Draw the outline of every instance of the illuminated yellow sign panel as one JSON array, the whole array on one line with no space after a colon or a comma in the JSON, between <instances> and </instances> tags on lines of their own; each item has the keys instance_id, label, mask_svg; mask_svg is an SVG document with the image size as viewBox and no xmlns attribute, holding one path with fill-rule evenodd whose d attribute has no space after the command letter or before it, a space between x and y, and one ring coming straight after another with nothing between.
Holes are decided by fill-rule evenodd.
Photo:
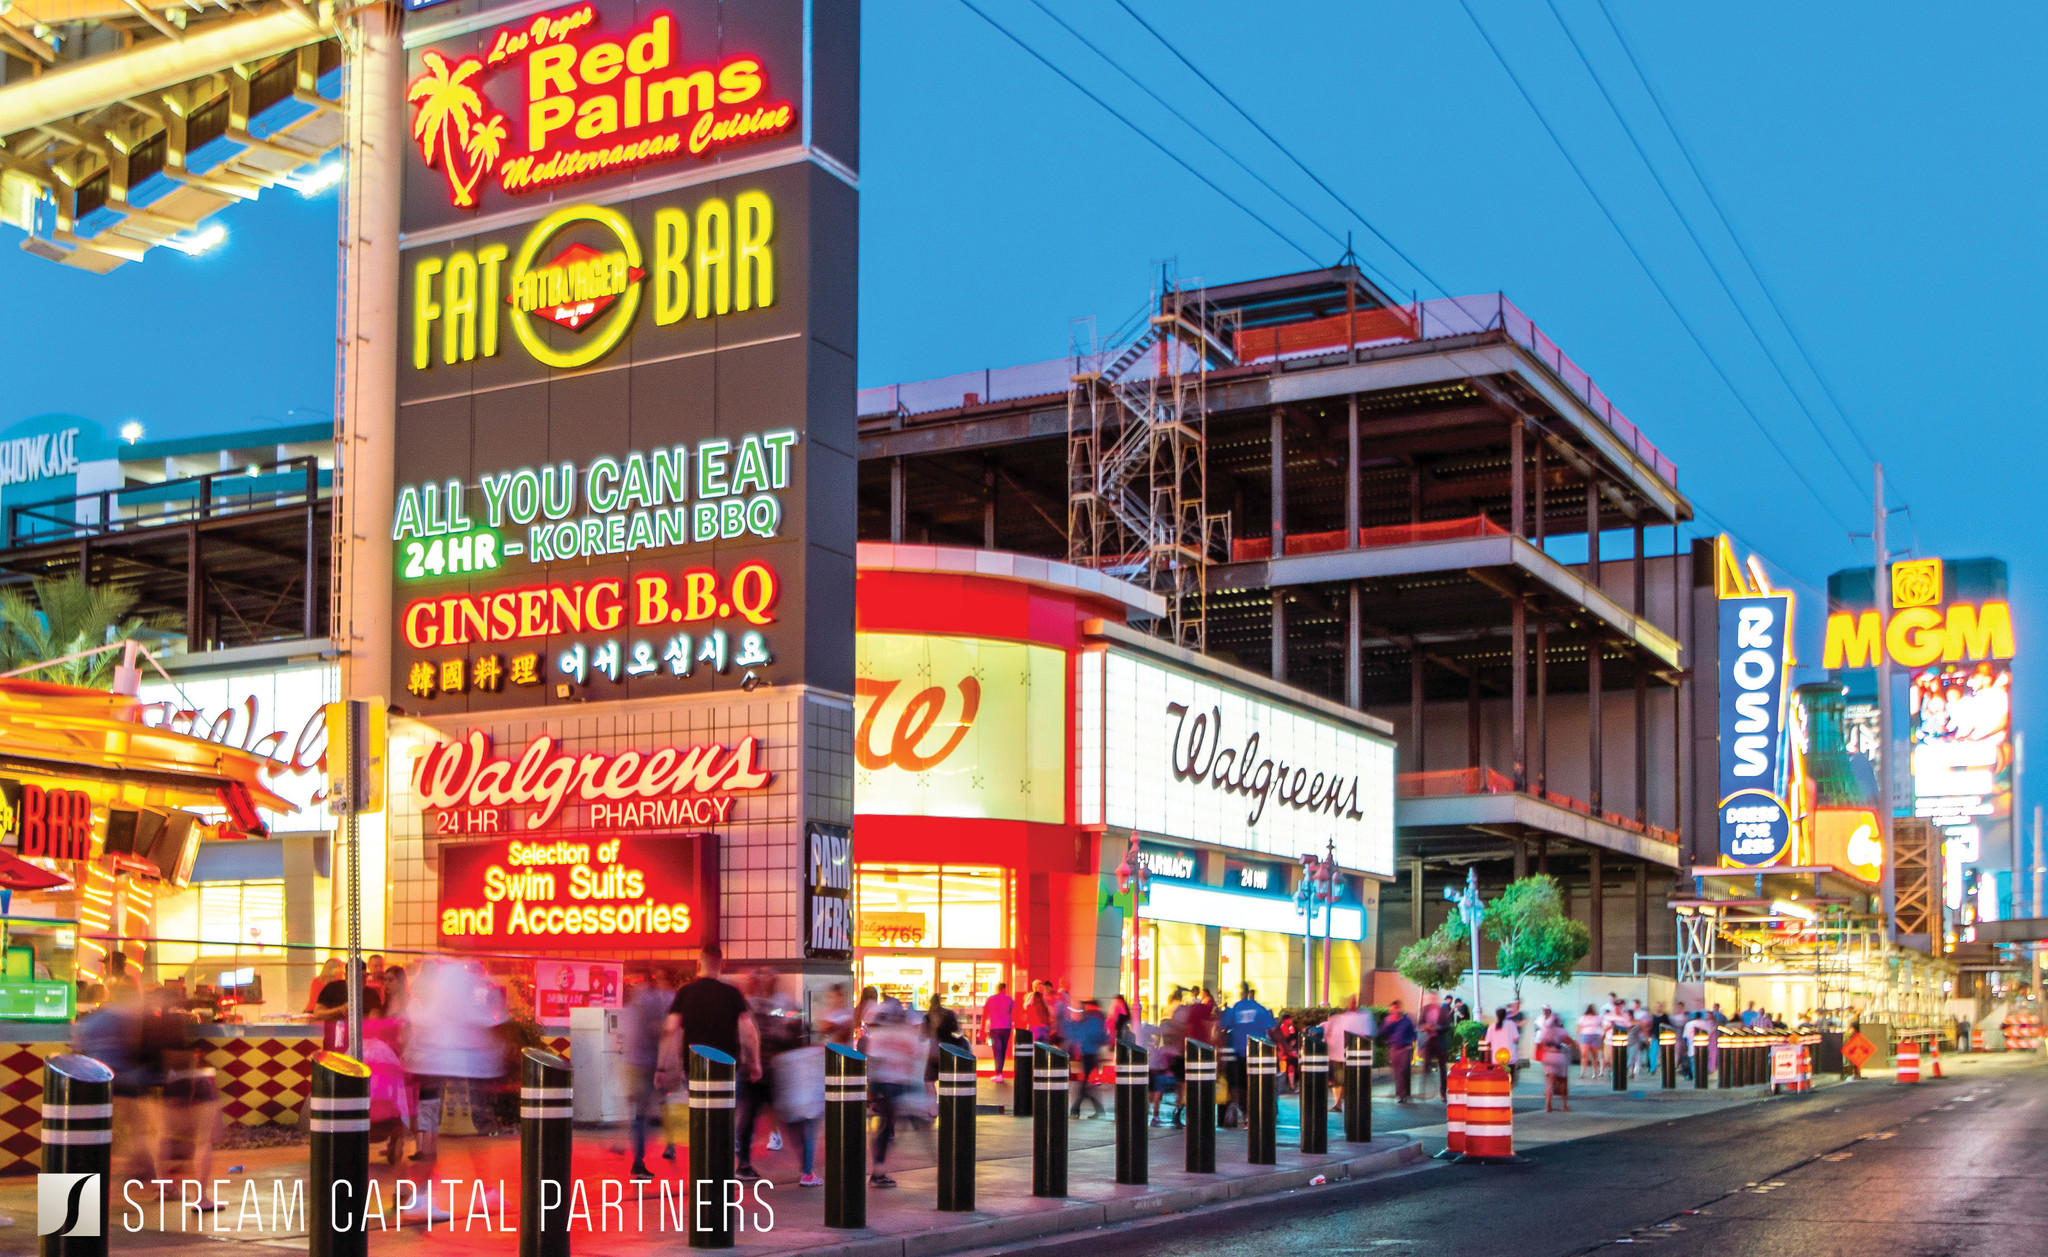
<instances>
[{"instance_id":1,"label":"illuminated yellow sign panel","mask_svg":"<svg viewBox=\"0 0 2048 1257\"><path fill-rule=\"evenodd\" d=\"M1952 603L1946 607L1916 606L1895 611L1883 633L1886 652L1894 663L1912 669L1935 663L2008 659L2015 655L2014 635L2009 604L1997 600L1980 604ZM1879 615L1875 610L1858 613L1836 612L1828 617L1822 664L1828 669L1875 667L1880 635Z\"/></svg>"},{"instance_id":2,"label":"illuminated yellow sign panel","mask_svg":"<svg viewBox=\"0 0 2048 1257\"><path fill-rule=\"evenodd\" d=\"M1050 647L969 637L861 633L856 639L856 813L874 815L906 815L1063 822L1066 791L1066 663L1064 653Z\"/></svg>"},{"instance_id":3,"label":"illuminated yellow sign panel","mask_svg":"<svg viewBox=\"0 0 2048 1257\"><path fill-rule=\"evenodd\" d=\"M413 262L411 360L416 371L497 356L500 344L499 317L509 318L518 341L538 363L561 370L591 365L612 351L631 332L647 286L656 327L769 307L775 303L774 202L762 191L742 191L730 199L708 196L693 208L665 207L654 211L651 254L644 252L627 215L611 208L587 205L567 206L543 217L527 232L515 256L503 241L422 256ZM549 344L537 323L543 321L571 334L563 348ZM597 245L580 240L560 248L557 241L568 229L584 225Z\"/></svg>"}]
</instances>

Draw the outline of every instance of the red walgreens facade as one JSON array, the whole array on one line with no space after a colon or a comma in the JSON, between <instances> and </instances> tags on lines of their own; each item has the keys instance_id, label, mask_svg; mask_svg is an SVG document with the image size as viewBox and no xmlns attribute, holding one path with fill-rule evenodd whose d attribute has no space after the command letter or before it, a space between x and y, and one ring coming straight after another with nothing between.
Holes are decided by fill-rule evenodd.
<instances>
[{"instance_id":1,"label":"red walgreens facade","mask_svg":"<svg viewBox=\"0 0 2048 1257\"><path fill-rule=\"evenodd\" d=\"M1116 901L1117 873L1135 833L1159 903L1173 889L1178 919L1155 924L1149 906L1139 908L1137 991L1150 1012L1176 984L1229 985L1254 979L1268 1004L1301 998L1301 926L1285 924L1301 833L1277 829L1278 806L1257 825L1189 827L1165 792L1195 784L1163 782L1136 824L1101 803L1134 771L1104 736L1119 737L1115 694L1101 689L1105 657L1115 656L1273 713L1314 721L1385 752L1386 798L1391 798L1391 744L1381 723L1231 666L1175 649L1141 631L1164 607L1156 596L1095 571L1028 556L931 546L862 544L858 552L852 933L857 981L922 1005L935 992L962 1013L974 1013L1000 982L1018 992L1037 979L1068 982L1077 997L1130 991L1131 920ZM1377 874L1347 864L1336 999L1356 990L1363 925L1377 901ZM1161 688L1126 702L1160 718L1136 727L1157 739L1160 762L1175 737ZM1391 805L1363 821L1391 844ZM1205 787L1196 807L1230 813Z\"/></svg>"}]
</instances>

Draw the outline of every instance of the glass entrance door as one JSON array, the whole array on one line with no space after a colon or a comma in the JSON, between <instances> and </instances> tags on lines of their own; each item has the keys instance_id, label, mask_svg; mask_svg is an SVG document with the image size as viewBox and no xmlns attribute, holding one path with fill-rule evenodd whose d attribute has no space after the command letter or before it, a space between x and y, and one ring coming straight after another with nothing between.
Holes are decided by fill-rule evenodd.
<instances>
[{"instance_id":1,"label":"glass entrance door","mask_svg":"<svg viewBox=\"0 0 2048 1257\"><path fill-rule=\"evenodd\" d=\"M1218 988L1214 994L1219 1007L1226 1008L1237 1001L1244 978L1245 936L1243 931L1223 930L1220 934L1218 962Z\"/></svg>"}]
</instances>

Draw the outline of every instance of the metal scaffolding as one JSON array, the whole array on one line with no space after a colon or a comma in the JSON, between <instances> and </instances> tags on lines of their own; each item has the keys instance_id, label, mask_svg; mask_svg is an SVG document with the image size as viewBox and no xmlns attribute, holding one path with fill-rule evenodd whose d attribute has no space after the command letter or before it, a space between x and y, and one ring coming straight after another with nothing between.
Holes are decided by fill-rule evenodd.
<instances>
[{"instance_id":1,"label":"metal scaffolding","mask_svg":"<svg viewBox=\"0 0 2048 1257\"><path fill-rule=\"evenodd\" d=\"M1145 324L1124 344L1076 346L1067 407L1069 561L1129 580L1163 596L1168 609L1158 634L1195 652L1206 648L1207 566L1229 551L1229 515L1207 512L1206 386L1211 366L1231 362L1233 313L1220 315L1210 309L1202 286L1184 287L1164 272Z\"/></svg>"}]
</instances>

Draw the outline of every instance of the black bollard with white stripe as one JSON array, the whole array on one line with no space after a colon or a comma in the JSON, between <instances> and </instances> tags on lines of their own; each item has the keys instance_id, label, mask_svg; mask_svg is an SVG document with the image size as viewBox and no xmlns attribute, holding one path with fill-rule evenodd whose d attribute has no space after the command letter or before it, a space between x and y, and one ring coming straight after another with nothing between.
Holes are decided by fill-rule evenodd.
<instances>
[{"instance_id":1,"label":"black bollard with white stripe","mask_svg":"<svg viewBox=\"0 0 2048 1257\"><path fill-rule=\"evenodd\" d=\"M1190 1039L1185 1046L1184 1073L1184 1101L1186 1170L1191 1173L1215 1173L1216 1103L1215 1097L1217 1071L1216 1048Z\"/></svg>"},{"instance_id":2,"label":"black bollard with white stripe","mask_svg":"<svg viewBox=\"0 0 2048 1257\"><path fill-rule=\"evenodd\" d=\"M521 1191L519 1257L567 1257L570 1251L569 1200L572 1172L573 1098L571 1064L567 1059L542 1049L528 1048L521 1052L520 1129Z\"/></svg>"},{"instance_id":3,"label":"black bollard with white stripe","mask_svg":"<svg viewBox=\"0 0 2048 1257\"><path fill-rule=\"evenodd\" d=\"M1034 1092L1032 1176L1032 1195L1036 1197L1060 1198L1067 1196L1068 1144L1068 1117L1067 1094L1069 1054L1058 1048L1041 1042L1034 1044L1033 1077Z\"/></svg>"},{"instance_id":4,"label":"black bollard with white stripe","mask_svg":"<svg viewBox=\"0 0 2048 1257\"><path fill-rule=\"evenodd\" d=\"M1343 1046L1345 1142L1364 1143L1372 1140L1371 1086L1374 1046L1371 1040L1355 1032L1346 1031Z\"/></svg>"},{"instance_id":5,"label":"black bollard with white stripe","mask_svg":"<svg viewBox=\"0 0 2048 1257\"><path fill-rule=\"evenodd\" d=\"M41 1121L42 1164L38 1184L38 1214L52 1214L58 1225L40 1238L40 1257L107 1257L112 1129L111 1070L98 1059L65 1053L44 1061L44 1088ZM56 1193L46 1206L42 1199Z\"/></svg>"},{"instance_id":6,"label":"black bollard with white stripe","mask_svg":"<svg viewBox=\"0 0 2048 1257\"><path fill-rule=\"evenodd\" d=\"M691 1247L728 1248L735 1244L734 1217L738 1215L743 1185L736 1175L735 1122L737 1062L725 1052L699 1044L690 1045L687 1066L689 1117L689 1161L691 1212L688 1243Z\"/></svg>"},{"instance_id":7,"label":"black bollard with white stripe","mask_svg":"<svg viewBox=\"0 0 2048 1257\"><path fill-rule=\"evenodd\" d=\"M1662 1080L1662 1090L1674 1090L1677 1085L1678 1036L1676 1030L1665 1028L1659 1031L1658 1041Z\"/></svg>"},{"instance_id":8,"label":"black bollard with white stripe","mask_svg":"<svg viewBox=\"0 0 2048 1257\"><path fill-rule=\"evenodd\" d=\"M1021 1118L1033 1117L1034 1109L1034 1076L1033 1033L1028 1029L1018 1026L1013 1032L1013 1116Z\"/></svg>"},{"instance_id":9,"label":"black bollard with white stripe","mask_svg":"<svg viewBox=\"0 0 2048 1257\"><path fill-rule=\"evenodd\" d=\"M1324 1032L1319 1027L1303 1033L1299 1062L1300 1151L1306 1154L1325 1154L1328 1150L1328 1123L1327 1119L1329 1066Z\"/></svg>"},{"instance_id":10,"label":"black bollard with white stripe","mask_svg":"<svg viewBox=\"0 0 2048 1257\"><path fill-rule=\"evenodd\" d=\"M312 1257L366 1257L368 1245L365 1210L369 1182L370 1070L363 1062L337 1052L323 1051L315 1056L311 1069L309 1125L310 1180L309 1185L309 1252Z\"/></svg>"},{"instance_id":11,"label":"black bollard with white stripe","mask_svg":"<svg viewBox=\"0 0 2048 1257\"><path fill-rule=\"evenodd\" d=\"M1629 1086L1628 1052L1629 1037L1627 1032L1616 1029L1610 1029L1607 1038L1612 1068L1612 1091L1625 1092Z\"/></svg>"},{"instance_id":12,"label":"black bollard with white stripe","mask_svg":"<svg viewBox=\"0 0 2048 1257\"><path fill-rule=\"evenodd\" d=\"M828 1044L826 1058L824 1225L838 1229L864 1228L867 1183L865 1139L868 1098L867 1062L864 1054L840 1044Z\"/></svg>"},{"instance_id":13,"label":"black bollard with white stripe","mask_svg":"<svg viewBox=\"0 0 2048 1257\"><path fill-rule=\"evenodd\" d=\"M1247 1135L1247 1161L1255 1166L1277 1164L1277 1111L1278 1067L1277 1047L1265 1037L1247 1037L1245 1051L1245 1084L1242 1108Z\"/></svg>"},{"instance_id":14,"label":"black bollard with white stripe","mask_svg":"<svg viewBox=\"0 0 2048 1257\"><path fill-rule=\"evenodd\" d=\"M1709 1051L1704 1035L1696 1037L1692 1051L1694 1083L1695 1089L1700 1090L1708 1089L1710 1084L1709 1073Z\"/></svg>"},{"instance_id":15,"label":"black bollard with white stripe","mask_svg":"<svg viewBox=\"0 0 2048 1257\"><path fill-rule=\"evenodd\" d=\"M1120 1184L1146 1184L1149 1180L1148 1089L1147 1052L1133 1043L1119 1041L1114 1047L1116 1078L1114 1102L1115 1132L1115 1181Z\"/></svg>"},{"instance_id":16,"label":"black bollard with white stripe","mask_svg":"<svg viewBox=\"0 0 2048 1257\"><path fill-rule=\"evenodd\" d=\"M937 1153L938 1163L937 1209L948 1212L972 1212L975 1208L976 1119L976 1061L972 1052L950 1044L938 1045Z\"/></svg>"}]
</instances>

